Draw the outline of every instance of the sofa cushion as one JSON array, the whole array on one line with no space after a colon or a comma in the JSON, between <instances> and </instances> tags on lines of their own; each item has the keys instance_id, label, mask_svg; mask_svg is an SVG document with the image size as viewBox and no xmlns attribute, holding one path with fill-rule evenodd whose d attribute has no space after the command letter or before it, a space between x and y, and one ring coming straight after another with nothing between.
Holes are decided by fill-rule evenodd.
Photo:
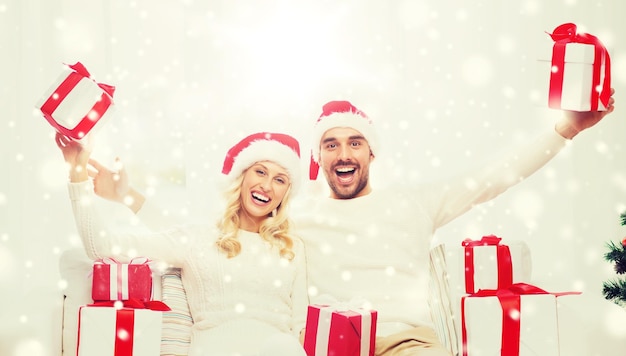
<instances>
[{"instance_id":1,"label":"sofa cushion","mask_svg":"<svg viewBox=\"0 0 626 356\"><path fill-rule=\"evenodd\" d=\"M91 287L92 281L91 277L92 261L88 258L83 249L70 249L63 252L60 257L59 264L59 271L65 287L63 290L63 313L62 336L62 345L63 355L75 355L77 347L78 323L78 315L80 307L93 302L91 298Z\"/></svg>"},{"instance_id":2,"label":"sofa cushion","mask_svg":"<svg viewBox=\"0 0 626 356\"><path fill-rule=\"evenodd\" d=\"M450 295L446 259L446 250L444 244L440 244L430 250L430 273L429 296L429 307L435 331L441 343L454 355L458 355L458 338Z\"/></svg>"}]
</instances>

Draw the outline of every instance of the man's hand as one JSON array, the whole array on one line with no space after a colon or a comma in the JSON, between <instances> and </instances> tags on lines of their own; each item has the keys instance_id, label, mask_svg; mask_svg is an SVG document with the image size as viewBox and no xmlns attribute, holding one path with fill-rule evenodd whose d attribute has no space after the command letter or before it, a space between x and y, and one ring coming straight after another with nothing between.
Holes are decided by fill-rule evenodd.
<instances>
[{"instance_id":1,"label":"man's hand","mask_svg":"<svg viewBox=\"0 0 626 356\"><path fill-rule=\"evenodd\" d=\"M116 170L112 170L106 167L94 159L88 160L91 167L88 171L89 176L93 178L94 188L95 193L102 198L123 204L129 207L133 212L137 213L145 201L145 197L130 186L128 175L120 159L116 157L115 164Z\"/></svg>"},{"instance_id":2,"label":"man's hand","mask_svg":"<svg viewBox=\"0 0 626 356\"><path fill-rule=\"evenodd\" d=\"M577 135L578 133L595 125L614 110L615 99L612 97L616 90L612 89L607 109L606 111L590 111L586 112L570 111L564 111L564 116L562 120L556 124L555 128L558 133L565 138L571 139Z\"/></svg>"},{"instance_id":3,"label":"man's hand","mask_svg":"<svg viewBox=\"0 0 626 356\"><path fill-rule=\"evenodd\" d=\"M105 199L116 202L123 203L130 190L128 175L122 164L120 159L116 157L115 164L115 171L106 167L99 162L92 158L88 162L90 166L88 170L89 176L93 178L94 190L97 195Z\"/></svg>"}]
</instances>

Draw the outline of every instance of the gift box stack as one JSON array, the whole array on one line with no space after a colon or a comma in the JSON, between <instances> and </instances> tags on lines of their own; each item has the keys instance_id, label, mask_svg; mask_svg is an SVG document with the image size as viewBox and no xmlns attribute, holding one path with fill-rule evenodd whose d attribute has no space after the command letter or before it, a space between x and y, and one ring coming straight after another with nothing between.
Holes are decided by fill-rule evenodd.
<instances>
[{"instance_id":1,"label":"gift box stack","mask_svg":"<svg viewBox=\"0 0 626 356\"><path fill-rule=\"evenodd\" d=\"M521 356L533 355L552 356L560 355L559 332L559 301L563 298L575 298L578 292L552 293L530 284L531 270L530 254L527 245L521 241L512 241L506 244L498 236L490 235L477 240L465 240L459 248L449 249L446 256L451 297L453 304L453 314L459 337L458 351L464 356L492 355Z\"/></svg>"},{"instance_id":2,"label":"gift box stack","mask_svg":"<svg viewBox=\"0 0 626 356\"><path fill-rule=\"evenodd\" d=\"M606 111L611 94L611 68L609 52L598 38L590 34L577 32L577 26L572 23L565 23L555 28L554 32L549 34L552 41L548 41L552 49L543 50L542 58L538 61L540 68L537 72L538 77L536 83L539 93L538 97L542 106L546 105L550 108L577 111Z\"/></svg>"},{"instance_id":3,"label":"gift box stack","mask_svg":"<svg viewBox=\"0 0 626 356\"><path fill-rule=\"evenodd\" d=\"M374 356L377 315L377 311L362 308L354 303L334 303L330 305L315 304L308 307L304 347L307 356Z\"/></svg>"},{"instance_id":4,"label":"gift box stack","mask_svg":"<svg viewBox=\"0 0 626 356\"><path fill-rule=\"evenodd\" d=\"M82 356L102 355L127 356L158 355L160 350L162 323L162 312L170 309L163 303L154 299L153 286L153 274L148 260L144 258L132 260L128 263L121 263L111 259L102 259L93 263L92 294L93 303L79 307L77 355Z\"/></svg>"},{"instance_id":5,"label":"gift box stack","mask_svg":"<svg viewBox=\"0 0 626 356\"><path fill-rule=\"evenodd\" d=\"M105 84L96 82L82 63L78 62L73 65L65 65L62 72L40 99L36 105L50 125L58 132L69 138L76 140L84 139L93 130L103 125L99 123L111 116L114 108L113 97L115 87Z\"/></svg>"}]
</instances>

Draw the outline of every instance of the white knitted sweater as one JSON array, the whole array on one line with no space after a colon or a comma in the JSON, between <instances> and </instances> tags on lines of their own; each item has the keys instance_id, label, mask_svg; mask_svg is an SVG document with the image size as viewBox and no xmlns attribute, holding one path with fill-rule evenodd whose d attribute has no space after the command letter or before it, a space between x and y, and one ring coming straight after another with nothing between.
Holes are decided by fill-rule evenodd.
<instances>
[{"instance_id":1,"label":"white knitted sweater","mask_svg":"<svg viewBox=\"0 0 626 356\"><path fill-rule=\"evenodd\" d=\"M369 301L371 307L378 311L378 335L383 336L414 326L432 324L428 304L429 272L429 251L432 238L436 230L469 210L475 205L492 199L534 172L550 160L565 146L566 140L553 130L541 136L534 142L506 156L490 165L451 180L432 185L395 187L386 191L374 189L372 193L358 198L343 200L315 197L310 200L294 205L295 232L304 240L306 247L310 288L320 296L329 296L343 302L356 298ZM316 303L317 298L311 294L311 302Z\"/></svg>"},{"instance_id":2,"label":"white knitted sweater","mask_svg":"<svg viewBox=\"0 0 626 356\"><path fill-rule=\"evenodd\" d=\"M92 182L87 181L79 183L69 183L69 192L77 226L88 256L93 259L112 257L124 261L136 256L148 257L153 260L166 262L172 266L182 268L182 279L194 323L193 328L194 338L200 337L202 332L210 332L211 328L238 319L253 319L269 325L283 332L297 335L304 326L308 302L305 259L303 244L298 240L294 241L295 258L291 261L281 258L277 249L272 247L257 234L241 230L239 236L243 249L238 256L230 259L218 251L214 243L217 237L215 228L208 226L178 226L161 232L136 234L125 233L121 235L114 234L100 222L92 201L94 197Z\"/></svg>"}]
</instances>

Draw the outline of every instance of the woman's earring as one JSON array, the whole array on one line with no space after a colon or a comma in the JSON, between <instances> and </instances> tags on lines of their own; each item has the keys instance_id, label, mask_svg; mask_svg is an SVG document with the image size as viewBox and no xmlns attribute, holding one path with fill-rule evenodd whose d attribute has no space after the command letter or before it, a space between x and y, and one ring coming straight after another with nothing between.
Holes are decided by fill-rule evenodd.
<instances>
[{"instance_id":1,"label":"woman's earring","mask_svg":"<svg viewBox=\"0 0 626 356\"><path fill-rule=\"evenodd\" d=\"M277 214L277 208L275 208L272 212L272 217L275 217Z\"/></svg>"}]
</instances>

